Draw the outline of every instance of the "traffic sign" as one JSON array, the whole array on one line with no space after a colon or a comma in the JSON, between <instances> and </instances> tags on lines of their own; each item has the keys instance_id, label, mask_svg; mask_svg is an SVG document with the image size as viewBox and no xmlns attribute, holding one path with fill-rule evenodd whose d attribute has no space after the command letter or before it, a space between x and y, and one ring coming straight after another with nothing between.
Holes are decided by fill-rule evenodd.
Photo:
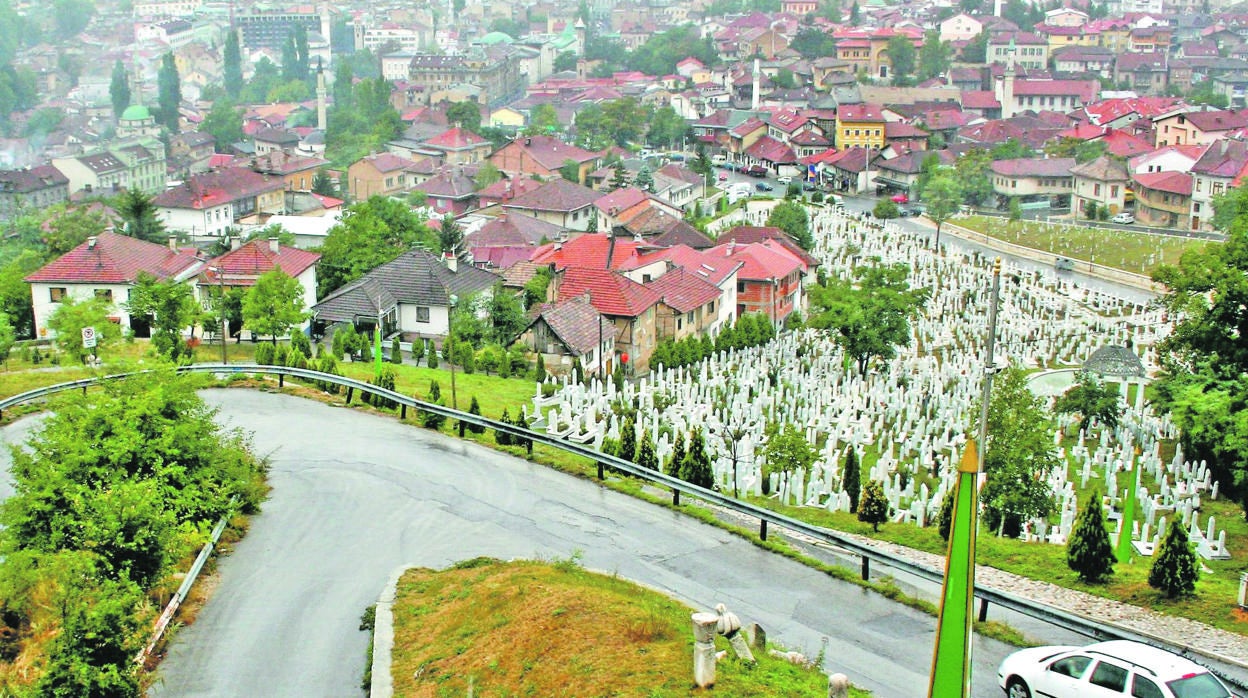
<instances>
[{"instance_id":1,"label":"traffic sign","mask_svg":"<svg viewBox=\"0 0 1248 698\"><path fill-rule=\"evenodd\" d=\"M90 326L81 328L83 347L88 349L95 348L97 344L97 337L94 327L88 327Z\"/></svg>"}]
</instances>

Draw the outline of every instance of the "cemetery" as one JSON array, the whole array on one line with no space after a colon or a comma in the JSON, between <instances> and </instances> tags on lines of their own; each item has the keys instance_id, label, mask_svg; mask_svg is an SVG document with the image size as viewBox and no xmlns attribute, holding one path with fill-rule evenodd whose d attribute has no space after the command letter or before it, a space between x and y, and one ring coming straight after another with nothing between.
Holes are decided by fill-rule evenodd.
<instances>
[{"instance_id":1,"label":"cemetery","mask_svg":"<svg viewBox=\"0 0 1248 698\"><path fill-rule=\"evenodd\" d=\"M597 448L615 448L630 425L634 444L650 439L660 468L697 429L710 459L715 488L818 522L820 512L850 512L851 498L844 485L846 456L852 451L861 465L861 482L881 482L891 525L933 526L951 489L966 435L977 430L992 259L933 253L925 236L912 236L889 224L868 223L835 211L812 208L816 252L827 275L847 279L857 265L903 263L911 268L911 286L932 289L926 310L912 325L912 341L888 361L877 360L861 374L829 333L806 329L785 332L761 347L724 351L690 366L657 370L635 383L557 381L557 391L538 385L522 413L531 428ZM1099 489L1112 541L1125 534L1137 559L1146 567L1170 521L1181 521L1205 566L1231 557L1234 540L1228 542L1224 524L1201 505L1218 500L1220 486L1205 463L1188 461L1177 444L1177 430L1167 417L1155 414L1146 399L1147 377L1159 368L1154 346L1172 330L1162 310L1078 284L1054 273L1024 271L1004 268L997 340L997 368L1018 365L1035 381L1034 391L1050 404L1069 386L1078 370L1089 370L1120 390L1125 411L1114 429L1092 422L1082 432L1077 415L1058 415L1052 436L1054 449L1065 467L1054 470L1045 483L1053 497L1055 515L1023 522L1019 539L1041 545L1064 546L1089 490ZM767 462L767 441L790 424L804 436L816 456L807 468L782 469ZM981 528L981 538L998 532Z\"/></svg>"}]
</instances>

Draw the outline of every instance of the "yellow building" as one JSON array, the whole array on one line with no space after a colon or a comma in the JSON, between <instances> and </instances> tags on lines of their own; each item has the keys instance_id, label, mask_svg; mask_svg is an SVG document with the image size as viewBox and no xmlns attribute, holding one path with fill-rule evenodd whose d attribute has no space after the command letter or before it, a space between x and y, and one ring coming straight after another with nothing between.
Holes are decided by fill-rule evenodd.
<instances>
[{"instance_id":1,"label":"yellow building","mask_svg":"<svg viewBox=\"0 0 1248 698\"><path fill-rule=\"evenodd\" d=\"M856 146L865 148L882 149L885 144L885 120L882 106L877 104L848 104L839 106L837 114L835 147L842 150Z\"/></svg>"}]
</instances>

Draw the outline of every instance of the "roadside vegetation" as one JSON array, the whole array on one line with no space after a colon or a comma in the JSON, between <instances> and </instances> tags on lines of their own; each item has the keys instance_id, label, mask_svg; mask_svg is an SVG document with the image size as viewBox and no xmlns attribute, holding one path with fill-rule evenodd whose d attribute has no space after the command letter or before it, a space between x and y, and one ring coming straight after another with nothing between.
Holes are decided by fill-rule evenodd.
<instances>
[{"instance_id":1,"label":"roadside vegetation","mask_svg":"<svg viewBox=\"0 0 1248 698\"><path fill-rule=\"evenodd\" d=\"M394 608L395 638L391 672L396 695L627 695L672 698L701 692L692 689L693 641L690 620L691 609L663 595L617 577L583 570L574 556L568 560L504 562L480 557L443 570L411 569L399 581ZM755 650L756 667L738 661L731 652L718 663L714 693L733 696L826 697L828 677L816 668L806 668ZM727 640L717 638L717 649L729 650ZM853 688L849 695L860 698L870 694ZM818 664L822 658L809 653L808 658Z\"/></svg>"}]
</instances>

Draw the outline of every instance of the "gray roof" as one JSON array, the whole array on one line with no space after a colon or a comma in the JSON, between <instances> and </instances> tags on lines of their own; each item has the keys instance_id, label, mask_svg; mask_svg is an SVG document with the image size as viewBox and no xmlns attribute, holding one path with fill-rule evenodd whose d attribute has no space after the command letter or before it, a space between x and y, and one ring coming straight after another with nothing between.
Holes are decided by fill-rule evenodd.
<instances>
[{"instance_id":1,"label":"gray roof","mask_svg":"<svg viewBox=\"0 0 1248 698\"><path fill-rule=\"evenodd\" d=\"M1144 366L1138 356L1126 346L1116 345L1107 345L1096 350L1083 365L1083 370L1104 376L1121 377L1144 377L1146 373Z\"/></svg>"},{"instance_id":2,"label":"gray roof","mask_svg":"<svg viewBox=\"0 0 1248 698\"><path fill-rule=\"evenodd\" d=\"M431 253L421 250L411 250L369 272L362 278L334 292L311 308L316 319L328 322L353 321L358 317L375 317L378 311L377 300L380 295L383 311L388 311L399 304L446 307L450 305L450 295L467 296L492 287L502 279L494 274L467 264L459 264L454 273Z\"/></svg>"}]
</instances>

